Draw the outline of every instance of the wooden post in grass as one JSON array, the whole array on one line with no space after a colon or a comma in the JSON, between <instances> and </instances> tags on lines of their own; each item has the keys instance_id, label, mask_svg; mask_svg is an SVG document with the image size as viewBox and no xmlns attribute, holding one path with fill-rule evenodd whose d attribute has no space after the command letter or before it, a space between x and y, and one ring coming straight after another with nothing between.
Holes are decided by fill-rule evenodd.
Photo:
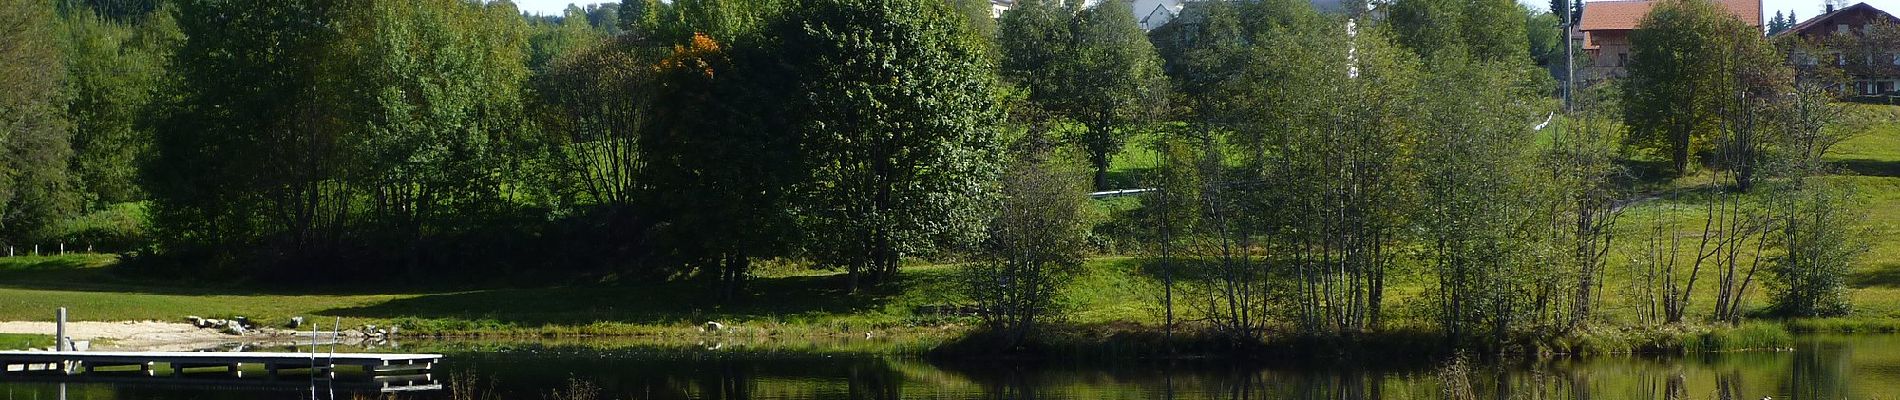
<instances>
[{"instance_id":1,"label":"wooden post in grass","mask_svg":"<svg viewBox=\"0 0 1900 400\"><path fill-rule=\"evenodd\" d=\"M56 340L55 342L56 352L63 352L67 350L66 329L66 323L68 315L66 307L60 307L57 309L56 322Z\"/></svg>"}]
</instances>

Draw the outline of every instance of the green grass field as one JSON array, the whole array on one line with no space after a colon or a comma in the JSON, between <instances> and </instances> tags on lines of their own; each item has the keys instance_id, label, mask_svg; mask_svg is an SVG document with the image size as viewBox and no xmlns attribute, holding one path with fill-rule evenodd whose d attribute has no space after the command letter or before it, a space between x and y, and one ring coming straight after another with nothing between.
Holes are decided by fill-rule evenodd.
<instances>
[{"instance_id":1,"label":"green grass field","mask_svg":"<svg viewBox=\"0 0 1900 400\"><path fill-rule=\"evenodd\" d=\"M328 323L339 317L346 328L363 324L400 325L414 333L528 335L696 335L701 324L714 320L734 326L733 335L774 336L856 335L866 331L922 333L968 321L916 313L919 307L960 304L952 265L930 265L907 268L899 284L847 295L843 276L831 273L803 273L754 279L745 297L727 305L707 300L709 290L698 282L658 284L618 284L415 293L284 292L205 287L183 283L135 283L112 272L112 255L70 255L66 256L0 258L0 320L51 320L56 307L67 307L73 320L104 321L145 320L182 321L186 316L225 317L245 316L269 324L279 324L296 315ZM1075 306L1074 322L1103 323L1129 320L1150 321L1152 284L1132 270L1137 266L1130 258L1096 259L1070 289Z\"/></svg>"}]
</instances>

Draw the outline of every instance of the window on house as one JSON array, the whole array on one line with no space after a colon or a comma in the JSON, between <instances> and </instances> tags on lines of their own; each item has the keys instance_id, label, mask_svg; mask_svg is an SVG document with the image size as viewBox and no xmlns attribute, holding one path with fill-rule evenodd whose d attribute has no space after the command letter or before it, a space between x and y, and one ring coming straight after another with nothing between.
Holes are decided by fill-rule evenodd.
<instances>
[{"instance_id":1,"label":"window on house","mask_svg":"<svg viewBox=\"0 0 1900 400\"><path fill-rule=\"evenodd\" d=\"M1849 32L1849 26L1846 24L1837 24L1837 28L1836 32L1838 33L1845 34Z\"/></svg>"}]
</instances>

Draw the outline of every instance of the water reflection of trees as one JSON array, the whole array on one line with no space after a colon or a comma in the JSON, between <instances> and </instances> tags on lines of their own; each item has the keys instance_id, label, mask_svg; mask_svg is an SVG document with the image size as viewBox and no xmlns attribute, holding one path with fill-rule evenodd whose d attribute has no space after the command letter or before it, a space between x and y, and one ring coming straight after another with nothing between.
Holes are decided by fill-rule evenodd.
<instances>
[{"instance_id":1,"label":"water reflection of trees","mask_svg":"<svg viewBox=\"0 0 1900 400\"><path fill-rule=\"evenodd\" d=\"M1305 369L1252 366L1213 361L1141 362L1026 362L1018 360L981 363L951 363L899 358L711 359L679 359L630 362L624 360L599 364L570 360L547 366L523 365L524 369L549 372L502 378L516 392L535 394L534 384L558 382L573 376L571 370L604 371L594 376L579 376L601 384L608 398L671 399L826 398L875 400L925 397L987 399L1084 398L1117 399L1317 399L1340 400L1413 399L1467 399L1582 400L1627 398L1749 400L1764 398L1844 398L1851 383L1849 351L1840 343L1810 342L1794 352L1721 354L1686 358L1603 357L1582 361L1524 361L1480 363L1461 372L1471 391L1453 396L1443 395L1443 371L1354 367Z\"/></svg>"},{"instance_id":2,"label":"water reflection of trees","mask_svg":"<svg viewBox=\"0 0 1900 400\"><path fill-rule=\"evenodd\" d=\"M1848 394L1848 375L1852 368L1850 357L1852 352L1850 346L1840 342L1829 340L1805 340L1797 343L1797 349L1789 356L1791 360L1780 391L1795 399L1826 399L1845 398Z\"/></svg>"}]
</instances>

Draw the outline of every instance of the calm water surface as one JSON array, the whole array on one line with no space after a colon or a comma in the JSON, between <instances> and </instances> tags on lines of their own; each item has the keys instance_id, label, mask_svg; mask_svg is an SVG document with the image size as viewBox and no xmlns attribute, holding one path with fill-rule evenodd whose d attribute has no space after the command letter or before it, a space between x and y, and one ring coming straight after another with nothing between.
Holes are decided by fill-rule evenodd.
<instances>
[{"instance_id":1,"label":"calm water surface","mask_svg":"<svg viewBox=\"0 0 1900 400\"><path fill-rule=\"evenodd\" d=\"M1073 363L942 365L909 358L788 355L797 353L733 350L739 345L712 350L630 345L491 345L475 343L438 343L406 346L395 350L445 352L450 358L419 385L433 383L498 399L540 399L575 380L599 386L601 399L1353 399L1437 399L1446 382L1431 368L1328 368L1245 367L1221 363ZM1685 358L1603 357L1585 361L1475 366L1466 383L1480 398L1493 399L1900 399L1900 336L1804 336L1793 351L1720 354ZM360 398L451 399L451 389L389 395L360 388L370 382L347 376L332 382L313 382L306 378L259 379L115 377L102 375L85 378L0 377L0 399L356 399Z\"/></svg>"}]
</instances>

